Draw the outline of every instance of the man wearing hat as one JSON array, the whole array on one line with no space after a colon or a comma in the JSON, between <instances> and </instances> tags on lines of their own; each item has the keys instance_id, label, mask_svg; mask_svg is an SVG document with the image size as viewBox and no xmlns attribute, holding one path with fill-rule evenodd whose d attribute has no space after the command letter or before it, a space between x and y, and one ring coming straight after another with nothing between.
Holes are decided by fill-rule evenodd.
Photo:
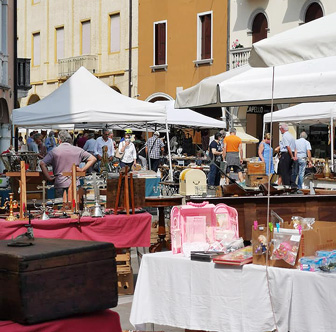
<instances>
[{"instance_id":1,"label":"man wearing hat","mask_svg":"<svg viewBox=\"0 0 336 332\"><path fill-rule=\"evenodd\" d=\"M161 152L165 151L164 150L164 144L160 138L160 133L157 131L155 131L153 136L147 140L146 145L146 152L147 156L149 153L151 171L152 170L156 172L157 172L159 165Z\"/></svg>"},{"instance_id":2,"label":"man wearing hat","mask_svg":"<svg viewBox=\"0 0 336 332\"><path fill-rule=\"evenodd\" d=\"M237 136L236 135L236 129L234 128L230 128L230 135L226 136L224 139L223 154L223 158L226 158L227 166L227 171L228 173L232 167L235 173L236 171L238 174L239 181L243 183L244 179L242 172L243 155L242 144L242 139Z\"/></svg>"}]
</instances>

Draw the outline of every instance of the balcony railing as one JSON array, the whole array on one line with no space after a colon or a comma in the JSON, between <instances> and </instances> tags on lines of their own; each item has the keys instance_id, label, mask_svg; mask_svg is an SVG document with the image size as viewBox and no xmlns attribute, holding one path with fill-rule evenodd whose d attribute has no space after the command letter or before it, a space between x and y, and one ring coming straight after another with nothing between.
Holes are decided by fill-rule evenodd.
<instances>
[{"instance_id":1,"label":"balcony railing","mask_svg":"<svg viewBox=\"0 0 336 332\"><path fill-rule=\"evenodd\" d=\"M61 78L65 77L69 77L75 72L82 66L84 67L88 70L93 73L95 73L97 69L97 56L95 55L82 55L80 56L79 56L68 58L58 60L58 77Z\"/></svg>"},{"instance_id":2,"label":"balcony railing","mask_svg":"<svg viewBox=\"0 0 336 332\"><path fill-rule=\"evenodd\" d=\"M17 86L18 90L22 90L27 91L31 89L30 80L30 65L31 59L25 58L17 58Z\"/></svg>"},{"instance_id":3,"label":"balcony railing","mask_svg":"<svg viewBox=\"0 0 336 332\"><path fill-rule=\"evenodd\" d=\"M244 65L248 63L248 61L250 54L251 48L236 48L238 49L234 49L230 50L230 69L233 69Z\"/></svg>"}]
</instances>

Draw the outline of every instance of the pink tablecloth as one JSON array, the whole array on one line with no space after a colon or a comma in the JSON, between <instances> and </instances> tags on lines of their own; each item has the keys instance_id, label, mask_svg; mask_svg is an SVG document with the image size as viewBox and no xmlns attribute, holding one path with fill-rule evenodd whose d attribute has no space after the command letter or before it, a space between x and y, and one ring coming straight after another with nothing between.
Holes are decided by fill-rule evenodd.
<instances>
[{"instance_id":1,"label":"pink tablecloth","mask_svg":"<svg viewBox=\"0 0 336 332\"><path fill-rule=\"evenodd\" d=\"M105 332L121 332L120 318L118 313L110 310L106 310L100 312L77 316L31 325L23 325L9 321L0 321L0 331L3 332L74 332L78 331L83 332L90 332L94 331Z\"/></svg>"},{"instance_id":2,"label":"pink tablecloth","mask_svg":"<svg viewBox=\"0 0 336 332\"><path fill-rule=\"evenodd\" d=\"M108 215L102 218L95 218L87 217L81 218L78 223L78 219L64 219L32 220L34 235L37 238L54 238L80 240L85 240L109 242L113 243L117 248L138 247L150 247L151 215L146 212L133 215ZM0 239L10 239L26 232L26 227L27 221L16 221L10 222L0 218Z\"/></svg>"}]
</instances>

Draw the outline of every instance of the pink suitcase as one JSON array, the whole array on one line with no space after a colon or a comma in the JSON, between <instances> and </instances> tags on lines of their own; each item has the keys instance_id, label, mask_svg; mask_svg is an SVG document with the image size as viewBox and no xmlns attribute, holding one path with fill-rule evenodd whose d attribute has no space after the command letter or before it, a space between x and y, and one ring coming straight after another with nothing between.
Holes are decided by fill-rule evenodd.
<instances>
[{"instance_id":1,"label":"pink suitcase","mask_svg":"<svg viewBox=\"0 0 336 332\"><path fill-rule=\"evenodd\" d=\"M187 205L173 207L171 213L171 230L172 250L174 254L183 252L183 243L198 242L206 242L211 244L224 238L229 237L235 239L239 237L238 228L238 214L236 210L224 204L219 204L216 206L205 201L205 202L197 204L195 203L187 203Z\"/></svg>"}]
</instances>

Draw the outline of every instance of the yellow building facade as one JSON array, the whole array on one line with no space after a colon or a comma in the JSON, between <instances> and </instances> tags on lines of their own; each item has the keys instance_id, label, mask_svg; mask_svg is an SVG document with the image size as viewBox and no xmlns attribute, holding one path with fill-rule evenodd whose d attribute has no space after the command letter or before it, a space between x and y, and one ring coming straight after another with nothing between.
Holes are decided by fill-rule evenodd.
<instances>
[{"instance_id":1,"label":"yellow building facade","mask_svg":"<svg viewBox=\"0 0 336 332\"><path fill-rule=\"evenodd\" d=\"M20 103L21 107L35 102L47 96L76 71L80 66L84 66L107 84L123 94L128 96L130 90L132 98L138 94L137 86L138 12L138 0L132 0L132 61L131 80L129 80L129 24L130 10L129 1L117 0L18 0L18 56L24 58L31 58L31 82L32 88L26 98L21 99Z\"/></svg>"},{"instance_id":2,"label":"yellow building facade","mask_svg":"<svg viewBox=\"0 0 336 332\"><path fill-rule=\"evenodd\" d=\"M175 99L176 92L194 85L206 77L220 73L226 70L227 66L227 0L139 0L139 62L138 91L140 99L150 101L169 99Z\"/></svg>"}]
</instances>

